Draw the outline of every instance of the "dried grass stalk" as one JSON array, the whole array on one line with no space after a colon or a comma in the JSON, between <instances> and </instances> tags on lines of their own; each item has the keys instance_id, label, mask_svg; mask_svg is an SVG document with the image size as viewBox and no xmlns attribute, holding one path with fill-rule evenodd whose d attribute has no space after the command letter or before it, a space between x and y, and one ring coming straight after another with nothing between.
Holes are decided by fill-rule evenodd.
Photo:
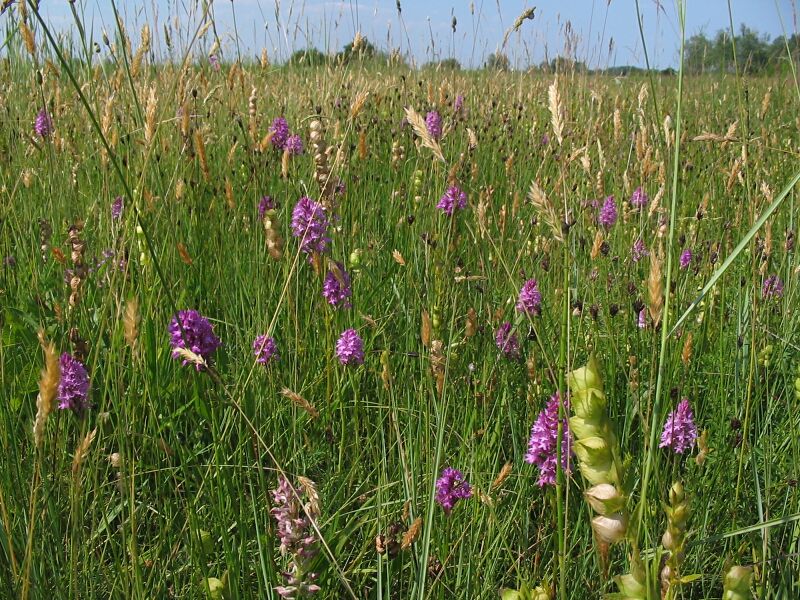
<instances>
[{"instance_id":1,"label":"dried grass stalk","mask_svg":"<svg viewBox=\"0 0 800 600\"><path fill-rule=\"evenodd\" d=\"M127 301L123 318L124 332L124 337L128 345L133 349L136 345L139 333L140 316L139 309L139 304L136 297L132 297Z\"/></svg>"},{"instance_id":2,"label":"dried grass stalk","mask_svg":"<svg viewBox=\"0 0 800 600\"><path fill-rule=\"evenodd\" d=\"M682 362L686 367L689 364L692 356L693 344L693 336L692 332L689 332L683 346L681 357Z\"/></svg>"},{"instance_id":3,"label":"dried grass stalk","mask_svg":"<svg viewBox=\"0 0 800 600\"><path fill-rule=\"evenodd\" d=\"M40 448L43 440L44 428L48 417L54 408L60 375L59 357L53 343L46 340L44 336L44 331L40 330L37 335L45 357L45 367L42 371L39 383L39 393L37 399L37 410L33 430L36 448Z\"/></svg>"},{"instance_id":4,"label":"dried grass stalk","mask_svg":"<svg viewBox=\"0 0 800 600\"><path fill-rule=\"evenodd\" d=\"M564 116L564 109L558 86L558 76L548 88L548 105L551 115L551 127L560 146L563 142L563 133L565 117Z\"/></svg>"},{"instance_id":5,"label":"dried grass stalk","mask_svg":"<svg viewBox=\"0 0 800 600\"><path fill-rule=\"evenodd\" d=\"M542 220L550 227L553 238L560 242L564 242L564 239L561 227L561 222L555 207L544 192L534 180L531 185L528 195L528 198L531 202Z\"/></svg>"},{"instance_id":6,"label":"dried grass stalk","mask_svg":"<svg viewBox=\"0 0 800 600\"><path fill-rule=\"evenodd\" d=\"M72 473L73 477L77 477L80 473L80 469L88 454L88 452L95 438L98 429L96 428L87 433L76 449L73 459L72 466Z\"/></svg>"},{"instance_id":7,"label":"dried grass stalk","mask_svg":"<svg viewBox=\"0 0 800 600\"><path fill-rule=\"evenodd\" d=\"M663 307L663 297L661 265L661 258L662 250L659 248L658 252L653 252L650 259L650 268L648 280L648 288L649 304L648 308L654 327L657 326L661 319Z\"/></svg>"},{"instance_id":8,"label":"dried grass stalk","mask_svg":"<svg viewBox=\"0 0 800 600\"><path fill-rule=\"evenodd\" d=\"M421 316L421 328L420 333L422 345L426 348L430 348L431 342L432 322L429 313L423 309Z\"/></svg>"},{"instance_id":9,"label":"dried grass stalk","mask_svg":"<svg viewBox=\"0 0 800 600\"><path fill-rule=\"evenodd\" d=\"M319 411L307 400L295 392L285 387L280 391L281 395L287 398L305 411L313 418L319 417Z\"/></svg>"},{"instance_id":10,"label":"dried grass stalk","mask_svg":"<svg viewBox=\"0 0 800 600\"><path fill-rule=\"evenodd\" d=\"M422 517L417 517L402 537L401 546L403 550L410 548L419 536L422 528Z\"/></svg>"},{"instance_id":11,"label":"dried grass stalk","mask_svg":"<svg viewBox=\"0 0 800 600\"><path fill-rule=\"evenodd\" d=\"M511 473L513 469L512 463L505 463L495 479L492 483L490 487L490 491L494 490L500 487L503 483L508 477Z\"/></svg>"},{"instance_id":12,"label":"dried grass stalk","mask_svg":"<svg viewBox=\"0 0 800 600\"><path fill-rule=\"evenodd\" d=\"M412 126L416 134L424 147L430 149L435 157L442 162L446 162L439 144L429 133L423 117L416 112L412 107L406 107L405 111L407 119Z\"/></svg>"}]
</instances>

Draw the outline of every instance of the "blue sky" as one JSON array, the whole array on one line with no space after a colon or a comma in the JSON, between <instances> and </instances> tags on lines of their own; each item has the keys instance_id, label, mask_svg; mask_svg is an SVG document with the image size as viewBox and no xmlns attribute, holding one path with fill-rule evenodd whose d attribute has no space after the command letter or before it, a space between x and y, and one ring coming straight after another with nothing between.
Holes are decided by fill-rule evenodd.
<instances>
[{"instance_id":1,"label":"blue sky","mask_svg":"<svg viewBox=\"0 0 800 600\"><path fill-rule=\"evenodd\" d=\"M284 60L292 51L312 45L327 51L336 51L350 41L357 29L381 48L399 48L420 64L435 59L454 57L465 65L480 65L488 54L500 48L505 32L524 9L536 6L535 20L525 22L518 33L510 35L505 51L515 65L522 66L564 53L565 40L572 39L577 57L593 66L645 65L634 0L479 0L469 1L401 0L402 13L399 17L395 0L214 0L212 7L224 57L233 60L237 52L256 57L264 46L273 60ZM146 18L152 24L157 48L163 49L163 28L166 23L185 34L198 20L199 9L195 0L116 0L130 33L137 32ZM677 65L680 29L674 0L639 0L650 62L660 68ZM737 30L741 22L774 38L785 30L789 35L797 30L792 0L731 0L733 20ZM729 26L728 0L687 0L687 36L702 29L711 34ZM98 42L102 28L113 31L110 0L77 0L77 5L87 21L94 23L94 37ZM55 28L64 33L73 27L67 0L41 0L42 11ZM197 52L207 50L213 38L209 35ZM453 16L456 20L455 34L452 29Z\"/></svg>"}]
</instances>

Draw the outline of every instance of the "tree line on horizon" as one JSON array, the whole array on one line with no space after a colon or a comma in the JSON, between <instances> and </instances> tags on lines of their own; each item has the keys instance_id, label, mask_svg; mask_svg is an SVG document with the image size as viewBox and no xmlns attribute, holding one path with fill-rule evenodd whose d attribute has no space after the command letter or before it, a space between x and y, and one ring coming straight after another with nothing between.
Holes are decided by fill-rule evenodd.
<instances>
[{"instance_id":1,"label":"tree line on horizon","mask_svg":"<svg viewBox=\"0 0 800 600\"><path fill-rule=\"evenodd\" d=\"M684 71L692 74L715 73L734 73L737 67L740 72L752 74L772 74L790 69L789 56L797 64L800 60L800 36L794 33L788 37L779 36L771 40L769 34L762 34L742 23L738 33L731 37L730 30L720 30L712 37L708 37L703 29L686 40L684 50ZM388 53L378 48L366 38L361 38L355 48L352 41L336 54L327 54L314 47L294 51L287 63L292 66L319 66L329 64L344 64L354 61L391 63L401 65L408 64L399 53ZM581 60L560 56L526 67L526 71L558 72L573 70L580 72L622 75L646 72L644 68L628 65L591 69ZM508 54L498 51L490 54L481 67L487 70L502 71L513 70ZM464 68L456 58L450 57L425 63L421 68L433 68L439 70L460 70ZM676 69L669 68L657 70L663 74L672 74Z\"/></svg>"}]
</instances>

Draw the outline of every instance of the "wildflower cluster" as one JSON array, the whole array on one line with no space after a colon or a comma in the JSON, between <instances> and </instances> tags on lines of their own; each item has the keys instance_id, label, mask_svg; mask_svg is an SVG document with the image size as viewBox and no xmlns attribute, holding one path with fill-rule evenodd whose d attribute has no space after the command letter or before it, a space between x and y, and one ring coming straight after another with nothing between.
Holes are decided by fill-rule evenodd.
<instances>
[{"instance_id":1,"label":"wildflower cluster","mask_svg":"<svg viewBox=\"0 0 800 600\"><path fill-rule=\"evenodd\" d=\"M443 468L440 478L436 482L436 501L444 510L446 514L450 514L455 505L459 500L472 498L472 489L470 485L466 480L462 472L457 469L450 467Z\"/></svg>"},{"instance_id":2,"label":"wildflower cluster","mask_svg":"<svg viewBox=\"0 0 800 600\"><path fill-rule=\"evenodd\" d=\"M549 400L544 410L540 412L531 430L525 461L538 467L539 471L538 486L554 485L556 480L557 450L560 396L557 391ZM567 420L565 417L562 421L561 467L566 472L570 471L569 464L572 442ZM565 401L565 409L569 403Z\"/></svg>"},{"instance_id":3,"label":"wildflower cluster","mask_svg":"<svg viewBox=\"0 0 800 600\"><path fill-rule=\"evenodd\" d=\"M318 592L321 588L316 584L317 574L310 571L310 563L317 552L317 539L311 521L319 516L317 500L312 498L304 507L301 503L302 490L294 487L285 476L279 476L278 485L272 492L274 507L269 511L276 520L280 554L288 560L287 568L283 574L286 584L275 588L281 598L297 598Z\"/></svg>"}]
</instances>

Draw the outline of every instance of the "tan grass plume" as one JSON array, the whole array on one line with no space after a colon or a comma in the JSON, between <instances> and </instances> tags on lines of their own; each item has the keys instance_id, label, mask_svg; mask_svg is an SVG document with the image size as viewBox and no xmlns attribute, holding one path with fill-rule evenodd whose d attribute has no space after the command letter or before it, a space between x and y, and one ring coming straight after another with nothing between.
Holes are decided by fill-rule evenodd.
<instances>
[{"instance_id":1,"label":"tan grass plume","mask_svg":"<svg viewBox=\"0 0 800 600\"><path fill-rule=\"evenodd\" d=\"M38 333L38 338L44 354L45 366L41 373L39 384L39 394L37 398L37 411L33 429L35 444L38 449L43 441L44 428L48 417L54 408L60 376L59 358L53 343L46 340L42 329Z\"/></svg>"},{"instance_id":2,"label":"tan grass plume","mask_svg":"<svg viewBox=\"0 0 800 600\"><path fill-rule=\"evenodd\" d=\"M648 308L654 327L658 325L662 316L663 304L663 296L662 279L661 262L662 250L660 247L657 252L652 253L650 259L650 268L648 280L648 291L649 303Z\"/></svg>"},{"instance_id":3,"label":"tan grass plume","mask_svg":"<svg viewBox=\"0 0 800 600\"><path fill-rule=\"evenodd\" d=\"M446 162L439 143L432 137L428 131L423 117L416 112L412 107L406 107L405 111L407 119L424 147L428 148L439 161Z\"/></svg>"},{"instance_id":4,"label":"tan grass plume","mask_svg":"<svg viewBox=\"0 0 800 600\"><path fill-rule=\"evenodd\" d=\"M128 345L133 349L136 345L139 333L140 316L139 309L139 304L136 297L131 297L126 303L123 319L124 333L124 337Z\"/></svg>"},{"instance_id":5,"label":"tan grass plume","mask_svg":"<svg viewBox=\"0 0 800 600\"><path fill-rule=\"evenodd\" d=\"M528 194L528 198L533 205L542 220L550 227L553 238L560 242L564 242L560 219L553 203L535 181L531 183L531 186Z\"/></svg>"},{"instance_id":6,"label":"tan grass plume","mask_svg":"<svg viewBox=\"0 0 800 600\"><path fill-rule=\"evenodd\" d=\"M551 125L554 134L560 146L563 142L564 116L564 109L558 85L558 76L548 88L548 105L551 116Z\"/></svg>"},{"instance_id":7,"label":"tan grass plume","mask_svg":"<svg viewBox=\"0 0 800 600\"><path fill-rule=\"evenodd\" d=\"M285 397L304 410L313 418L319 417L319 412L310 402L297 393L285 387L281 390L280 394Z\"/></svg>"}]
</instances>

